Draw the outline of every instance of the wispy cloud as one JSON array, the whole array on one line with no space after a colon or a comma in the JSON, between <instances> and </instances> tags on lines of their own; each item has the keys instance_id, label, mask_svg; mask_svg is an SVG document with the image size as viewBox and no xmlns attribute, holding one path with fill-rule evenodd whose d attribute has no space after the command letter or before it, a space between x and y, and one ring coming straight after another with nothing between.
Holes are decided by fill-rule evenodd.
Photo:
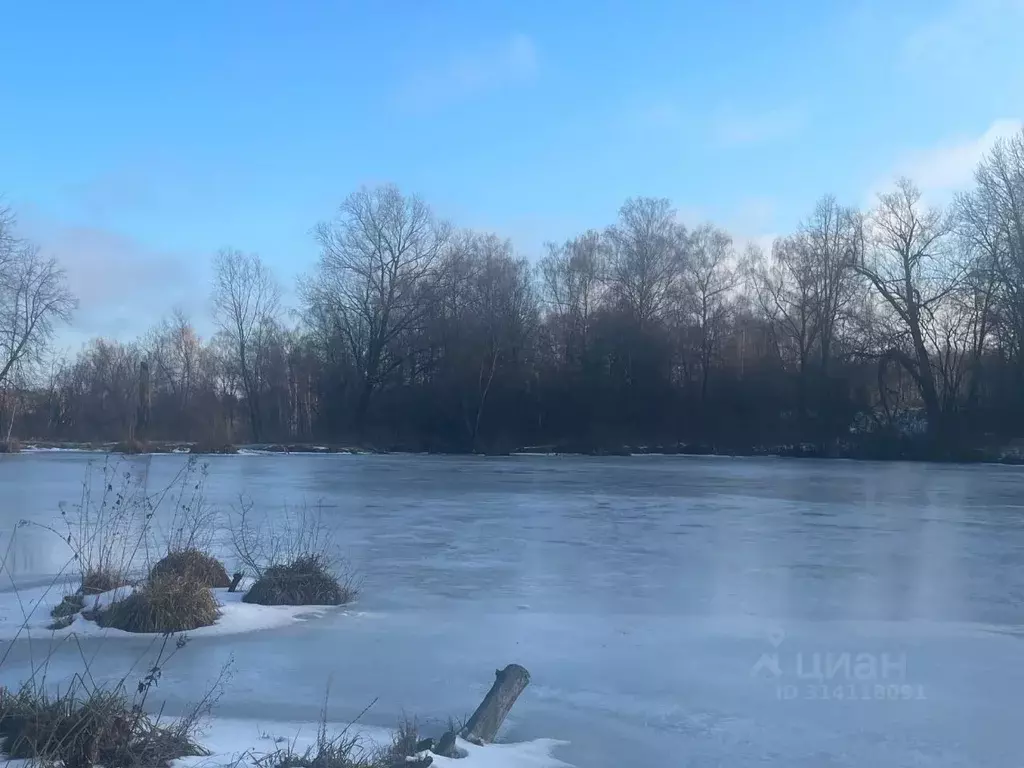
<instances>
[{"instance_id":1,"label":"wispy cloud","mask_svg":"<svg viewBox=\"0 0 1024 768\"><path fill-rule=\"evenodd\" d=\"M418 110L436 109L489 91L527 84L537 77L539 70L539 56L533 40L525 34L515 34L490 44L456 54L436 68L421 71L407 81L399 90L397 98L402 107Z\"/></svg>"},{"instance_id":2,"label":"wispy cloud","mask_svg":"<svg viewBox=\"0 0 1024 768\"><path fill-rule=\"evenodd\" d=\"M196 254L179 254L162 252L132 238L103 228L68 225L32 211L23 211L19 223L24 234L38 244L46 255L55 255L66 270L69 288L80 300L68 337L82 339L98 335L125 340L138 336L178 305L205 329L208 291L195 288L209 284Z\"/></svg>"},{"instance_id":3,"label":"wispy cloud","mask_svg":"<svg viewBox=\"0 0 1024 768\"><path fill-rule=\"evenodd\" d=\"M998 140L1013 136L1024 127L1024 120L1007 118L995 120L981 135L952 137L933 146L910 151L898 162L893 170L869 188L867 204L874 206L877 194L888 190L897 178L906 177L912 180L921 190L926 199L935 204L945 203L955 192L969 188L976 167Z\"/></svg>"},{"instance_id":4,"label":"wispy cloud","mask_svg":"<svg viewBox=\"0 0 1024 768\"><path fill-rule=\"evenodd\" d=\"M713 136L717 143L727 146L747 145L767 143L793 138L803 130L807 120L806 111L796 107L786 107L762 112L750 113L727 112L715 119L712 126Z\"/></svg>"}]
</instances>

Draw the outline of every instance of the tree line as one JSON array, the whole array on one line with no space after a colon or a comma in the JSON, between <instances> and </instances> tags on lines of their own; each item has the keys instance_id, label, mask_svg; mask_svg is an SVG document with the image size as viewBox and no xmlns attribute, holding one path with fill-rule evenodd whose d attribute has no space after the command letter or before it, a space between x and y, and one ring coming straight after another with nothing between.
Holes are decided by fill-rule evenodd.
<instances>
[{"instance_id":1,"label":"tree line","mask_svg":"<svg viewBox=\"0 0 1024 768\"><path fill-rule=\"evenodd\" d=\"M9 436L71 440L160 439L223 442L347 442L430 451L503 451L532 445L596 451L625 445L742 451L773 444L807 444L821 450L899 451L912 444L936 451L1016 437L1024 424L1024 132L995 145L976 169L974 185L942 209L928 206L911 180L900 180L864 212L824 196L792 234L777 238L767 253L753 244L738 249L729 234L712 224L685 227L668 200L642 197L627 199L612 224L548 245L542 258L531 263L497 235L454 228L420 199L390 186L360 189L314 230L320 259L298 283L298 308L286 312L279 281L262 257L228 248L215 255L211 294L217 333L204 340L179 310L131 344L97 337L70 360L46 354L59 323L70 319L75 305L58 264L18 237L9 211L0 218L0 414Z\"/></svg>"}]
</instances>

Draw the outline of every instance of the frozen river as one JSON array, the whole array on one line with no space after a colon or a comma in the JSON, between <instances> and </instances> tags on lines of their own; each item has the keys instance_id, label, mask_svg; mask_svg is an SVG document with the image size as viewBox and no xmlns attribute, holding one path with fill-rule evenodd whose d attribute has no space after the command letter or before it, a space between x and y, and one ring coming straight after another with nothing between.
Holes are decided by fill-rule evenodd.
<instances>
[{"instance_id":1,"label":"frozen river","mask_svg":"<svg viewBox=\"0 0 1024 768\"><path fill-rule=\"evenodd\" d=\"M260 721L315 720L330 682L330 717L343 722L377 699L362 722L390 726L405 712L427 722L470 713L491 681L494 669L515 660L534 676L506 724L507 740L560 739L570 742L555 755L576 766L950 766L1007 768L1021 765L1019 715L1024 698L1024 471L1015 468L707 458L643 457L606 459L554 457L274 456L210 457L207 498L225 510L245 493L263 510L317 501L364 582L356 608L286 627L230 637L194 638L165 671L157 693L177 712L231 659L233 672L216 712L224 717ZM52 453L0 457L0 519L5 549L18 519L54 523L60 501L77 499L90 454ZM8 563L20 585L41 584L64 564L66 552L55 536L24 526L11 546ZM93 638L54 650L54 659L88 654L99 677L123 674L125 658L144 652L149 641ZM42 654L45 637L7 647L0 682L15 683ZM183 458L156 455L126 461L154 487L170 480Z\"/></svg>"}]
</instances>

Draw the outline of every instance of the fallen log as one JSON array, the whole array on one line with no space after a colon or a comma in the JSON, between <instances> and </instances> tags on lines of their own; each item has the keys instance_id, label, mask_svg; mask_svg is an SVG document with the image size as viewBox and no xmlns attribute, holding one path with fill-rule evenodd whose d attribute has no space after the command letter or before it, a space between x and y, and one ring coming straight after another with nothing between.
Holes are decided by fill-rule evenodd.
<instances>
[{"instance_id":1,"label":"fallen log","mask_svg":"<svg viewBox=\"0 0 1024 768\"><path fill-rule=\"evenodd\" d=\"M525 668L517 664L511 664L495 672L495 681L487 694L459 735L467 741L480 745L492 742L516 700L529 683L530 675Z\"/></svg>"}]
</instances>

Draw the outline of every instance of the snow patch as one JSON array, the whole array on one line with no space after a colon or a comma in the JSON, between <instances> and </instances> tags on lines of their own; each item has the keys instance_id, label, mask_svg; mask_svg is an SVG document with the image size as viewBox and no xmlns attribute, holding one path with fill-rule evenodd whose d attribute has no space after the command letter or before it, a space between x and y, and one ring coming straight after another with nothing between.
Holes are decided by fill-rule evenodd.
<instances>
[{"instance_id":1,"label":"snow patch","mask_svg":"<svg viewBox=\"0 0 1024 768\"><path fill-rule=\"evenodd\" d=\"M198 741L210 752L211 756L182 758L171 763L173 768L227 768L234 765L243 768L255 766L258 760L278 750L289 748L300 754L315 745L320 725L316 723L263 722L215 718L206 725ZM563 768L572 766L552 756L553 750L567 742L545 739L512 744L494 744L480 747L459 739L456 744L463 749L467 756L459 760L433 755L433 766L467 768ZM357 736L364 749L391 744L392 734L388 729L360 725L328 724L329 737L348 729L347 735Z\"/></svg>"},{"instance_id":2,"label":"snow patch","mask_svg":"<svg viewBox=\"0 0 1024 768\"><path fill-rule=\"evenodd\" d=\"M116 629L102 627L76 613L70 625L61 629L50 629L54 621L50 611L62 601L63 595L74 590L51 585L0 593L0 641L52 633L61 636L66 634L135 637L144 636L150 633L131 633ZM189 636L226 636L284 627L340 609L326 606L266 606L242 603L243 591L232 593L225 589L214 589L213 593L221 607L221 616L214 625L188 631ZM84 611L101 610L133 593L134 587L124 587L85 598Z\"/></svg>"}]
</instances>

